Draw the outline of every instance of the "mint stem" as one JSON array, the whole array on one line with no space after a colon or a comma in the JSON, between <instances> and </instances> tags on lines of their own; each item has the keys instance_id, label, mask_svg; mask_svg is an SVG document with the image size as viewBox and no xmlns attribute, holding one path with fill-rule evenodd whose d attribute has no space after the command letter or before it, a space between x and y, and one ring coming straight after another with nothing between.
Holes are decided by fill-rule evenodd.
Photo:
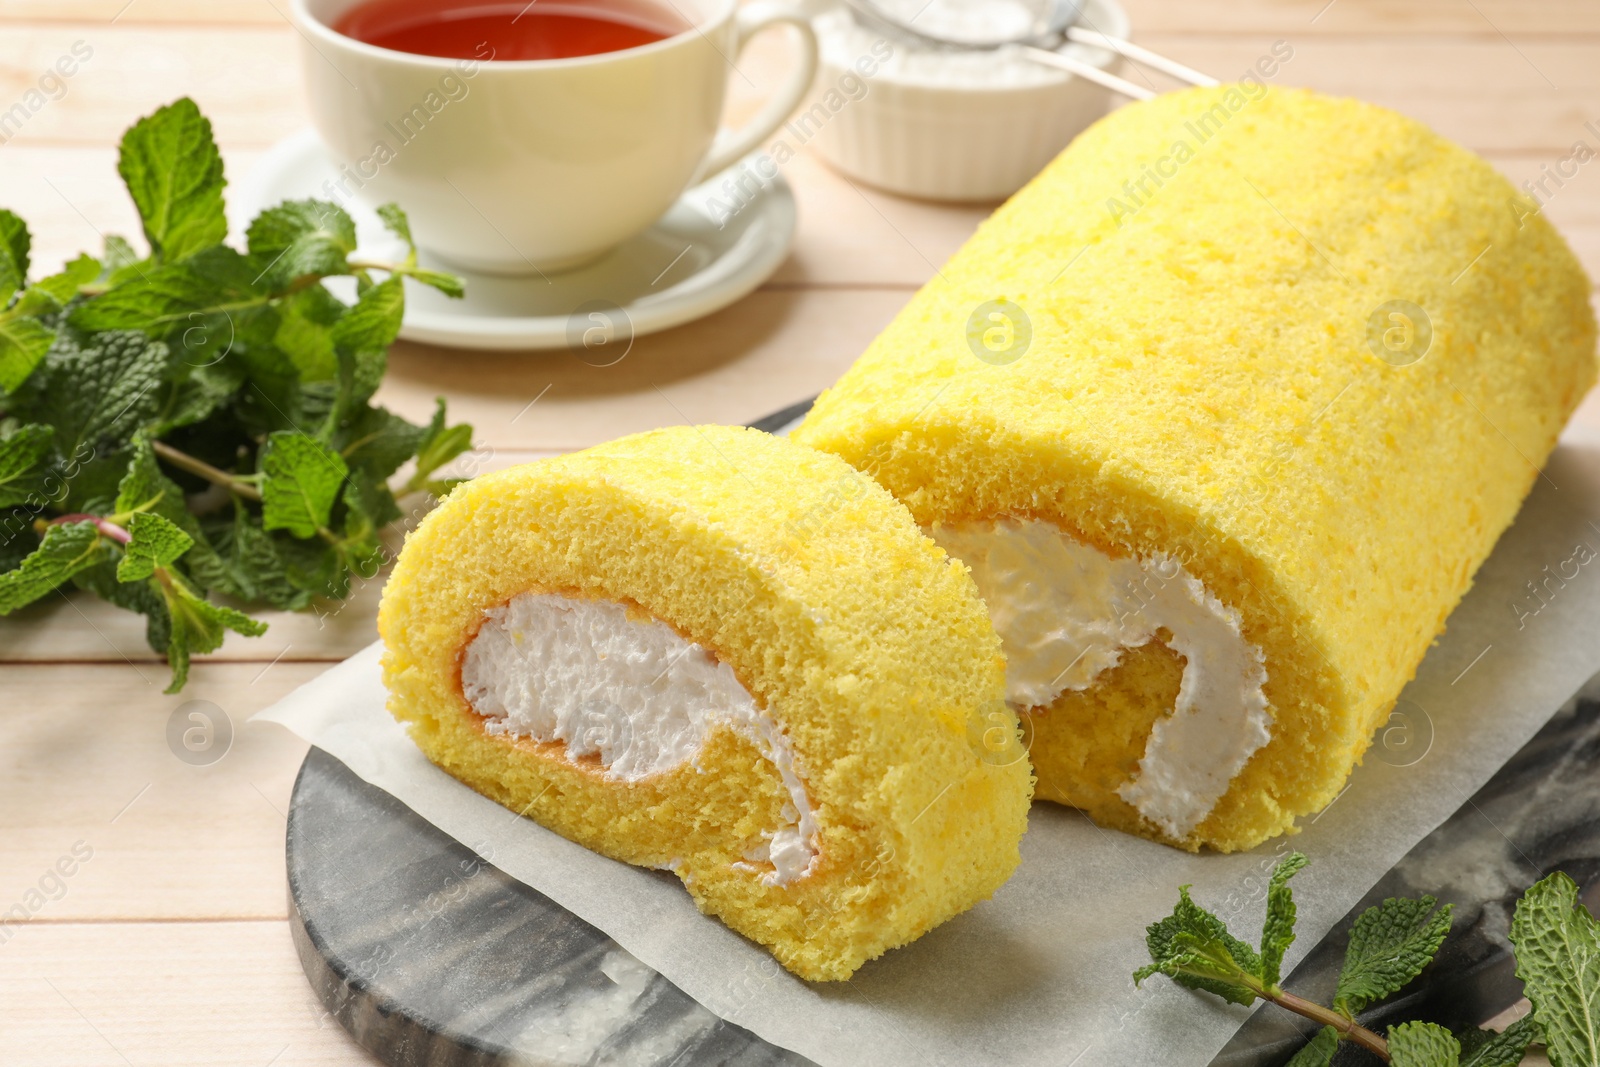
<instances>
[{"instance_id":1,"label":"mint stem","mask_svg":"<svg viewBox=\"0 0 1600 1067\"><path fill-rule=\"evenodd\" d=\"M67 525L84 522L93 522L97 530L101 535L122 545L128 545L133 538L127 530L99 516L86 513L73 513L60 516L50 521L48 525Z\"/></svg>"},{"instance_id":2,"label":"mint stem","mask_svg":"<svg viewBox=\"0 0 1600 1067\"><path fill-rule=\"evenodd\" d=\"M364 260L348 259L347 266L353 270L379 270L393 274L407 274L412 268L404 264L397 264L388 262Z\"/></svg>"},{"instance_id":3,"label":"mint stem","mask_svg":"<svg viewBox=\"0 0 1600 1067\"><path fill-rule=\"evenodd\" d=\"M1383 1037L1328 1008L1283 990L1277 989L1264 991L1261 996L1278 1005L1323 1025L1334 1027L1342 1036L1379 1056L1386 1063L1390 1061L1387 1043Z\"/></svg>"},{"instance_id":4,"label":"mint stem","mask_svg":"<svg viewBox=\"0 0 1600 1067\"><path fill-rule=\"evenodd\" d=\"M157 440L152 442L152 448L159 457L171 464L216 485L226 488L237 495L259 503L262 499L261 492L254 486L220 469Z\"/></svg>"}]
</instances>

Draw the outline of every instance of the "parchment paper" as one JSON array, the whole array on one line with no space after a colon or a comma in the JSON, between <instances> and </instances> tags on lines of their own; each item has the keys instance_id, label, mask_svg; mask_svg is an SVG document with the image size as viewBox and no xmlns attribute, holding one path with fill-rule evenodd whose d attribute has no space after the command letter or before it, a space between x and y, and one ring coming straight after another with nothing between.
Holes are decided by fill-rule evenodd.
<instances>
[{"instance_id":1,"label":"parchment paper","mask_svg":"<svg viewBox=\"0 0 1600 1067\"><path fill-rule=\"evenodd\" d=\"M1096 827L1082 816L1048 803L1034 806L1018 873L990 901L865 967L849 983L807 984L779 968L765 951L699 913L675 878L604 859L483 798L428 764L386 711L374 645L256 717L287 726L488 859L602 930L714 1012L820 1064L925 1067L945 1064L1206 1065L1249 1013L1156 979L1135 990L1129 974L1146 960L1143 928L1170 910L1182 883L1251 941L1259 930L1266 873L1284 851L1302 849L1313 862L1296 880L1299 939L1288 956L1291 967L1408 850L1460 806L1600 667L1600 440L1569 435L1485 567L1346 791L1298 834L1241 855L1188 854Z\"/></svg>"}]
</instances>

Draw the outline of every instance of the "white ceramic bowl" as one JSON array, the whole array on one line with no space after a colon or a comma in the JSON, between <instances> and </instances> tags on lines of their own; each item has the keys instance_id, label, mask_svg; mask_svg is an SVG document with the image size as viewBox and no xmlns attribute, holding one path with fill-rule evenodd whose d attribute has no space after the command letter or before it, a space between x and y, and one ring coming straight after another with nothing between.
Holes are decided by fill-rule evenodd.
<instances>
[{"instance_id":1,"label":"white ceramic bowl","mask_svg":"<svg viewBox=\"0 0 1600 1067\"><path fill-rule=\"evenodd\" d=\"M1070 140L1109 109L1113 95L1106 89L1061 70L996 53L974 53L930 63L924 55L858 27L850 34L848 13L837 7L815 17L821 55L820 75L808 105L788 123L791 133L804 133L826 161L851 178L900 195L947 201L991 201L1009 196L1041 170ZM1128 36L1129 17L1114 0L1088 0L1082 25L1116 37ZM1121 59L1108 51L1069 43L1064 52L1114 72ZM975 64L1007 65L1008 81L985 78Z\"/></svg>"}]
</instances>

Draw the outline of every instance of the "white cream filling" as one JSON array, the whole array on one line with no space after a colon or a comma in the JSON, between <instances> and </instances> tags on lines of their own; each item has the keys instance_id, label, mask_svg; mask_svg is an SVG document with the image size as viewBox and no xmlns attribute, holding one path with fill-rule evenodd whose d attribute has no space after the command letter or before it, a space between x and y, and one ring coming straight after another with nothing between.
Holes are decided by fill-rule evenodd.
<instances>
[{"instance_id":1,"label":"white cream filling","mask_svg":"<svg viewBox=\"0 0 1600 1067\"><path fill-rule=\"evenodd\" d=\"M696 761L710 732L724 725L747 737L777 769L791 799L782 812L786 823L768 833L765 846L745 859L773 866L762 874L767 885L786 885L808 873L817 855L817 824L789 742L781 728L757 704L726 664L661 621L630 619L622 604L529 592L487 611L479 632L466 647L461 672L463 694L491 734L565 744L568 758L597 757L605 779L631 783Z\"/></svg>"},{"instance_id":2,"label":"white cream filling","mask_svg":"<svg viewBox=\"0 0 1600 1067\"><path fill-rule=\"evenodd\" d=\"M1174 559L1159 554L1146 560L1113 558L1070 537L1053 523L1033 519L937 525L928 532L950 555L968 564L1007 655L1007 698L1021 708L1049 706L1064 690L1085 690L1101 672L1119 663L1124 649L1145 645L1163 628L1171 632L1170 646L1187 660L1173 713L1155 722L1136 775L1118 790L1123 799L1173 837L1184 838L1208 815L1250 757L1269 740L1271 722L1264 693L1266 673L1261 649L1243 637L1239 612L1221 603Z\"/></svg>"}]
</instances>

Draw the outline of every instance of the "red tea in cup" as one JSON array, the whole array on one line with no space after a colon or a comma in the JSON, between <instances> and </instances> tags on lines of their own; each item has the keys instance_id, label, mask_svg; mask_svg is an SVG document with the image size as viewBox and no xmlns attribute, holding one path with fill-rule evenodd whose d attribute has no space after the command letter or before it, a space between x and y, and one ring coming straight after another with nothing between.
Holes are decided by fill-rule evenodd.
<instances>
[{"instance_id":1,"label":"red tea in cup","mask_svg":"<svg viewBox=\"0 0 1600 1067\"><path fill-rule=\"evenodd\" d=\"M447 58L509 61L565 59L624 50L659 41L689 28L687 23L669 9L626 0L418 0L364 0L336 19L332 28L353 39L379 47L407 53Z\"/></svg>"}]
</instances>

